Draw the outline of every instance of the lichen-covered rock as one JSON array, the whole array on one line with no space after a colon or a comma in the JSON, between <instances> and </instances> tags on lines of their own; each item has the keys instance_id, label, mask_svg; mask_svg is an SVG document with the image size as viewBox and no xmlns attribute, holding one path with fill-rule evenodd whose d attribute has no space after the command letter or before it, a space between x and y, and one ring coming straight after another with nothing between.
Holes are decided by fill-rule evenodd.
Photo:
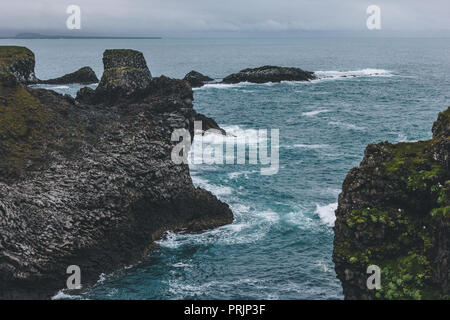
<instances>
[{"instance_id":1,"label":"lichen-covered rock","mask_svg":"<svg viewBox=\"0 0 450 320\"><path fill-rule=\"evenodd\" d=\"M194 71L189 72L184 78L184 80L188 81L191 86L191 87L195 88L202 87L205 83L215 80L211 78L198 72L193 70Z\"/></svg>"},{"instance_id":2,"label":"lichen-covered rock","mask_svg":"<svg viewBox=\"0 0 450 320\"><path fill-rule=\"evenodd\" d=\"M104 71L96 92L98 97L101 101L109 100L126 99L132 96L137 96L148 88L152 79L151 73L147 66L145 59L142 53L138 51L126 49L114 49L112 50L106 50L103 55Z\"/></svg>"},{"instance_id":3,"label":"lichen-covered rock","mask_svg":"<svg viewBox=\"0 0 450 320\"><path fill-rule=\"evenodd\" d=\"M193 93L186 81L164 78L153 78L145 94L115 101L96 101L96 105L88 102L98 93L91 89L83 89L76 100L49 90L28 88L19 82L6 86L0 82L0 298L47 298L66 286L68 265L78 265L81 269L81 280L84 287L95 282L100 275L137 262L144 257L166 230L198 231L231 223L234 218L229 207L209 192L194 186L186 164L177 165L171 159L172 148L178 142L170 141L173 129L184 128L192 131L196 113L193 109Z\"/></svg>"},{"instance_id":4,"label":"lichen-covered rock","mask_svg":"<svg viewBox=\"0 0 450 320\"><path fill-rule=\"evenodd\" d=\"M12 74L18 82L21 82L27 84L32 84L37 82L38 80L35 75L34 69L35 65L35 57L33 52L27 48L18 46L0 46L0 79L3 79L7 78L9 74Z\"/></svg>"},{"instance_id":5,"label":"lichen-covered rock","mask_svg":"<svg viewBox=\"0 0 450 320\"><path fill-rule=\"evenodd\" d=\"M94 71L89 67L83 67L78 70L72 73L67 74L61 77L45 80L39 80L39 83L46 84L70 84L74 83L81 84L87 84L98 83L99 81Z\"/></svg>"},{"instance_id":6,"label":"lichen-covered rock","mask_svg":"<svg viewBox=\"0 0 450 320\"><path fill-rule=\"evenodd\" d=\"M232 84L243 82L260 83L274 82L289 81L309 81L315 79L315 76L313 72L305 71L299 68L288 67L266 66L261 67L244 69L237 73L232 74L226 77L222 81L223 83Z\"/></svg>"},{"instance_id":7,"label":"lichen-covered rock","mask_svg":"<svg viewBox=\"0 0 450 320\"><path fill-rule=\"evenodd\" d=\"M448 154L450 149L450 139L448 132L450 109L440 114L433 128L433 140L393 144L385 142L367 147L364 158L359 167L351 170L343 183L343 190L339 198L339 204L336 214L334 249L333 258L337 275L341 281L346 299L449 299L450 209L450 178ZM367 289L366 282L369 276L366 272L369 265L378 265L381 269L381 290Z\"/></svg>"}]
</instances>

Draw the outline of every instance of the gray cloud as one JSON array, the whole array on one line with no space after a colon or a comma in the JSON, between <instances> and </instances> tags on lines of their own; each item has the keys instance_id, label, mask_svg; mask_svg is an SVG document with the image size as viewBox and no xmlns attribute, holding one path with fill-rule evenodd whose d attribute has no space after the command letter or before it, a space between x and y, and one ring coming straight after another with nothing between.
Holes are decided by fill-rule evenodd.
<instances>
[{"instance_id":1,"label":"gray cloud","mask_svg":"<svg viewBox=\"0 0 450 320\"><path fill-rule=\"evenodd\" d=\"M176 32L213 32L217 31L238 32L278 32L319 30L324 31L364 31L366 27L366 8L373 3L381 7L383 30L421 31L426 30L450 30L450 20L448 16L450 5L449 0L434 0L431 6L429 1L417 0L375 0L371 1L359 0L248 0L118 0L99 1L87 0L60 1L42 0L20 0L10 1L2 0L0 7L2 18L0 22L0 30L44 31L49 30L68 33L65 24L67 18L66 9L69 4L80 5L82 12L82 30L75 32L122 35L127 34L146 35Z\"/></svg>"}]
</instances>

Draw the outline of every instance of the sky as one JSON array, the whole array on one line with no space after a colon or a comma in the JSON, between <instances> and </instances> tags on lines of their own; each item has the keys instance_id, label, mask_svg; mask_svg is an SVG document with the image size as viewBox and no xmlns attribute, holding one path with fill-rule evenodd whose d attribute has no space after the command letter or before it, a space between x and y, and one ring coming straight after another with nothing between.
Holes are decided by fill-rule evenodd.
<instances>
[{"instance_id":1,"label":"sky","mask_svg":"<svg viewBox=\"0 0 450 320\"><path fill-rule=\"evenodd\" d=\"M234 34L288 34L302 32L367 32L366 20L369 16L366 12L368 5L378 5L381 10L381 32L400 32L419 33L436 31L450 35L450 0L444 0L265 0L68 0L0 0L0 36L22 32L37 32L47 34L145 36ZM68 30L65 22L69 16L66 12L68 5L78 5L81 10L81 30Z\"/></svg>"}]
</instances>

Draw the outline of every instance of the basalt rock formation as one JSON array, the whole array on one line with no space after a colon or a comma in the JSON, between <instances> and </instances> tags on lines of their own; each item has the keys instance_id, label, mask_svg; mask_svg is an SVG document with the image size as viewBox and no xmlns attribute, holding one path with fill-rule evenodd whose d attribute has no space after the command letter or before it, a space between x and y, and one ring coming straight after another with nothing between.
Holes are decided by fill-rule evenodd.
<instances>
[{"instance_id":1,"label":"basalt rock formation","mask_svg":"<svg viewBox=\"0 0 450 320\"><path fill-rule=\"evenodd\" d=\"M103 102L106 99L110 101L130 97L139 97L146 94L145 90L150 87L150 83L152 79L151 73L147 66L145 59L142 53L138 51L125 49L118 50L106 50L103 55L104 71L102 78L96 91L97 91Z\"/></svg>"},{"instance_id":2,"label":"basalt rock formation","mask_svg":"<svg viewBox=\"0 0 450 320\"><path fill-rule=\"evenodd\" d=\"M104 57L105 73L97 90L83 88L75 99L49 90L28 88L16 79L14 56L0 80L0 298L48 298L66 286L68 265L78 265L81 270L81 283L85 287L96 281L100 273L107 273L142 260L166 230L199 231L231 223L234 217L228 206L209 192L193 185L187 164L175 164L171 159L171 153L177 141L170 141L174 129L183 128L192 131L197 114L193 108L193 92L185 81L166 78L151 78L147 67L135 51L107 50ZM10 48L0 47L0 53Z\"/></svg>"},{"instance_id":3,"label":"basalt rock formation","mask_svg":"<svg viewBox=\"0 0 450 320\"><path fill-rule=\"evenodd\" d=\"M61 77L45 80L39 80L38 82L42 84L75 84L73 83L82 84L89 84L98 83L99 81L94 71L89 67L83 67L78 70L72 73L67 74Z\"/></svg>"},{"instance_id":4,"label":"basalt rock formation","mask_svg":"<svg viewBox=\"0 0 450 320\"><path fill-rule=\"evenodd\" d=\"M189 72L184 78L184 80L188 81L192 88L196 88L201 87L206 83L215 80L198 72L193 70L194 71Z\"/></svg>"},{"instance_id":5,"label":"basalt rock formation","mask_svg":"<svg viewBox=\"0 0 450 320\"><path fill-rule=\"evenodd\" d=\"M224 78L221 82L228 84L233 84L242 82L259 83L275 82L288 81L308 81L312 80L316 78L313 72L303 71L302 69L290 67L264 66L263 67L255 68L244 69L237 73L232 74Z\"/></svg>"},{"instance_id":6,"label":"basalt rock formation","mask_svg":"<svg viewBox=\"0 0 450 320\"><path fill-rule=\"evenodd\" d=\"M433 126L433 139L426 141L393 144L386 142L368 146L360 166L351 170L343 183L343 190L339 198L339 204L336 214L334 249L333 258L337 275L342 283L345 299L449 299L450 255L450 181L449 161L450 141L450 108L440 114ZM367 269L369 265L377 265L381 270L381 288L369 290L367 286Z\"/></svg>"}]
</instances>

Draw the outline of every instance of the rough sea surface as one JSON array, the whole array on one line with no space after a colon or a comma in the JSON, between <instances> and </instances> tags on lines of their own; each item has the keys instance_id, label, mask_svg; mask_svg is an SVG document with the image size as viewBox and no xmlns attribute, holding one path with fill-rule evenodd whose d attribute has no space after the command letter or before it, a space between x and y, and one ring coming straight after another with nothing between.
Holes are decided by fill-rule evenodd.
<instances>
[{"instance_id":1,"label":"rough sea surface","mask_svg":"<svg viewBox=\"0 0 450 320\"><path fill-rule=\"evenodd\" d=\"M190 165L194 183L208 189L232 207L235 217L234 224L198 234L168 233L146 260L139 264L109 275L103 275L95 287L86 290L79 296L67 295L63 290L54 298L86 299L343 299L342 289L335 275L332 256L334 212L343 180L349 170L360 163L366 144L388 140L394 142L431 138L431 127L438 113L450 105L450 42L446 39L407 38L373 39L360 38L338 39L182 39L142 40L0 40L0 45L11 44L27 46L36 53L36 75L42 79L57 77L86 65L91 66L100 78L103 69L101 61L103 50L113 48L132 48L142 51L154 76L163 75L180 78L193 69L219 80L229 74L245 68L266 65L294 66L317 72L319 79L309 83L291 82L262 84L210 85L195 90L195 109L212 117L230 133L243 129L280 129L280 169L277 175L261 176L259 165ZM47 85L41 87L75 95L80 85ZM218 141L212 136L203 142L208 145Z\"/></svg>"}]
</instances>

